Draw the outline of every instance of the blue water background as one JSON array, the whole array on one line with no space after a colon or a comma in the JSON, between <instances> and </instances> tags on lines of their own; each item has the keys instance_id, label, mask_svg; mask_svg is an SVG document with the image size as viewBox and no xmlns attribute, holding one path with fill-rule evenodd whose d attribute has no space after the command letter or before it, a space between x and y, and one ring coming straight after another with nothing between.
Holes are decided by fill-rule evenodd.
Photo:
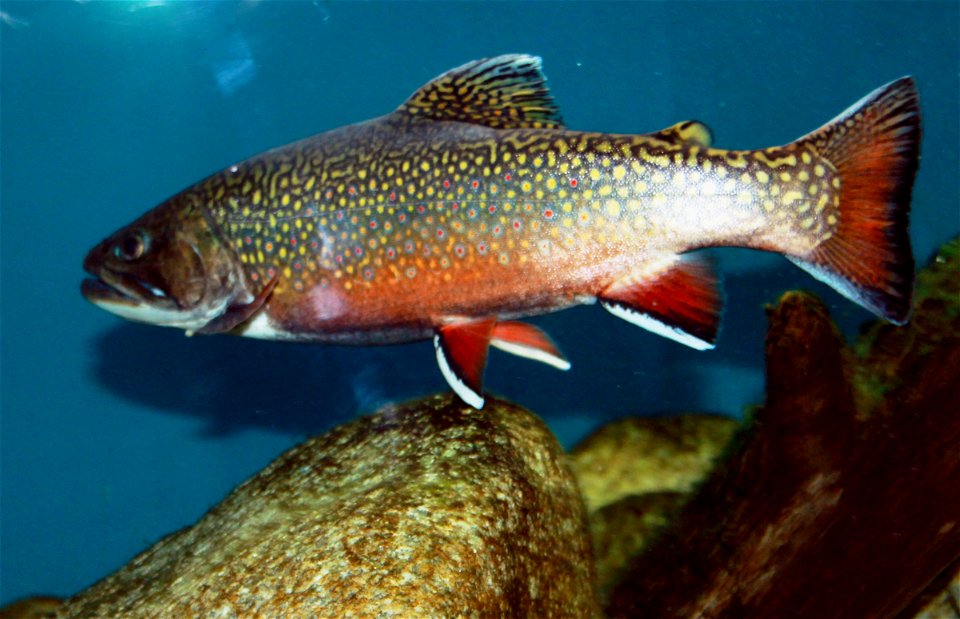
<instances>
[{"instance_id":1,"label":"blue water background","mask_svg":"<svg viewBox=\"0 0 960 619\"><path fill-rule=\"evenodd\" d=\"M924 117L923 161L914 193L911 235L919 262L960 229L958 191L958 2L658 3L559 3L118 2L2 2L0 187L2 243L0 438L0 599L4 603L28 594L69 595L115 569L158 538L193 522L243 479L301 440L382 404L444 389L430 344L358 348L279 344L225 337L186 338L178 331L127 323L86 303L79 294L82 255L94 242L193 181L249 155L326 129L386 113L431 77L471 59L511 52L537 53L569 127L614 132L647 132L693 117L712 125L718 146L748 148L782 144L821 125L871 90L906 73L918 78ZM539 412L567 446L611 418L697 410L736 415L762 400L764 305L795 286L817 291L850 333L869 316L779 257L734 249L719 253L728 298L718 350L701 354L642 331L592 306L535 320L555 337L574 365L568 374L494 351L487 375L488 387Z\"/></svg>"}]
</instances>

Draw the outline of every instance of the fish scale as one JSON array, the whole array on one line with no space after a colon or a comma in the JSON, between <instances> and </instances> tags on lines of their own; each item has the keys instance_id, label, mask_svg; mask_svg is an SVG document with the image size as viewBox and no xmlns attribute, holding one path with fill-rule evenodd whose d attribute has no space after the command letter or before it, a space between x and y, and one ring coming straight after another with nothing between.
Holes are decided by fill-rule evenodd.
<instances>
[{"instance_id":1,"label":"fish scale","mask_svg":"<svg viewBox=\"0 0 960 619\"><path fill-rule=\"evenodd\" d=\"M646 135L618 135L566 130L545 84L538 57L510 55L468 63L429 82L390 115L324 133L247 159L190 187L102 242L86 257L85 268L97 277L84 283L84 294L98 305L129 318L204 333L228 332L260 338L376 345L433 337L439 366L452 388L472 406L483 406L482 377L489 345L567 370L569 363L546 334L514 319L597 301L614 315L697 349L712 348L717 336L721 300L710 265L688 252L702 247L731 246L778 252L861 305L898 324L909 317L913 267L906 230L910 193L919 155L919 111L914 83L907 77L876 90L822 128L788 145L758 150L726 150L713 147L710 129L692 120Z\"/></svg>"}]
</instances>

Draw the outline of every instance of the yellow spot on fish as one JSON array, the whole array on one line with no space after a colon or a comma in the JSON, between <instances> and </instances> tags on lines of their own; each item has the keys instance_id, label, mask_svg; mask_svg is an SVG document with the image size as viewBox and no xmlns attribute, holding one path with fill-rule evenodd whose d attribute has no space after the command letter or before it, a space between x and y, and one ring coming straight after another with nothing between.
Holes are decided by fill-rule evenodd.
<instances>
[{"instance_id":1,"label":"yellow spot on fish","mask_svg":"<svg viewBox=\"0 0 960 619\"><path fill-rule=\"evenodd\" d=\"M613 169L612 175L615 180L620 180L624 178L626 174L626 170L624 166L620 165L616 165Z\"/></svg>"},{"instance_id":2,"label":"yellow spot on fish","mask_svg":"<svg viewBox=\"0 0 960 619\"><path fill-rule=\"evenodd\" d=\"M606 202L606 210L608 217L615 218L619 217L621 211L621 207L619 202L615 200L611 199Z\"/></svg>"},{"instance_id":3,"label":"yellow spot on fish","mask_svg":"<svg viewBox=\"0 0 960 619\"><path fill-rule=\"evenodd\" d=\"M828 200L828 195L824 192L820 197L816 206L816 212L821 213L827 204Z\"/></svg>"},{"instance_id":4,"label":"yellow spot on fish","mask_svg":"<svg viewBox=\"0 0 960 619\"><path fill-rule=\"evenodd\" d=\"M817 177L821 177L824 176L825 172L825 168L821 164L817 164L814 168L814 172Z\"/></svg>"},{"instance_id":5,"label":"yellow spot on fish","mask_svg":"<svg viewBox=\"0 0 960 619\"><path fill-rule=\"evenodd\" d=\"M796 201L801 199L802 195L799 191L791 190L784 193L783 198L783 202L785 205L789 205Z\"/></svg>"},{"instance_id":6,"label":"yellow spot on fish","mask_svg":"<svg viewBox=\"0 0 960 619\"><path fill-rule=\"evenodd\" d=\"M756 178L760 183L765 184L769 181L769 176L766 172L761 170L756 173Z\"/></svg>"}]
</instances>

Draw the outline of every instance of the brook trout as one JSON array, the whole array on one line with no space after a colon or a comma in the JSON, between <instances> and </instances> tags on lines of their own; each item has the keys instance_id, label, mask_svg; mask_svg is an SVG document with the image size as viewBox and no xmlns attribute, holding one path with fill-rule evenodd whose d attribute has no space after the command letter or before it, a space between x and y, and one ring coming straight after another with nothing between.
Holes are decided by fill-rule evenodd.
<instances>
[{"instance_id":1,"label":"brook trout","mask_svg":"<svg viewBox=\"0 0 960 619\"><path fill-rule=\"evenodd\" d=\"M714 347L722 303L709 263L686 253L702 247L745 247L781 253L855 302L894 323L902 324L910 315L913 265L907 229L910 194L919 159L920 117L915 83L908 76L879 88L821 128L785 146L756 150L713 149L710 129L692 120L647 135L617 135L566 130L546 86L539 57L508 55L469 63L432 80L387 116L326 132L237 163L176 195L102 241L87 254L82 292L92 303L131 320L186 329L187 333L232 333L255 338L381 345L433 337L438 364L450 387L476 409L484 404L482 381L489 345L566 370L570 364L545 332L515 319L597 301L613 315L697 349Z\"/></svg>"}]
</instances>

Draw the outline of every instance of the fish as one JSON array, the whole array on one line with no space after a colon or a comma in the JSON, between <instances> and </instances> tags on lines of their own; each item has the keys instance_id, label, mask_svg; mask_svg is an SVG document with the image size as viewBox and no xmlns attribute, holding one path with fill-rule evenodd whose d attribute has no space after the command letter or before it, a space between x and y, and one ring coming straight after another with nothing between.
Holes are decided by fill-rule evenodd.
<instances>
[{"instance_id":1,"label":"fish","mask_svg":"<svg viewBox=\"0 0 960 619\"><path fill-rule=\"evenodd\" d=\"M915 81L907 76L876 89L822 127L786 145L754 150L715 149L711 130L700 121L686 121L649 134L610 134L567 129L546 84L540 57L512 54L469 62L430 81L388 115L334 129L238 162L178 193L98 243L84 258L83 296L97 306L130 320L184 329L188 335L224 333L263 339L372 346L433 339L437 363L450 388L477 410L484 405L483 378L490 346L567 371L571 363L546 332L520 319L592 302L633 324L701 351L716 346L722 303L715 267L696 250L711 247L742 247L778 253L876 315L899 326L910 319L914 269L907 222L921 139L919 99Z\"/></svg>"}]
</instances>

